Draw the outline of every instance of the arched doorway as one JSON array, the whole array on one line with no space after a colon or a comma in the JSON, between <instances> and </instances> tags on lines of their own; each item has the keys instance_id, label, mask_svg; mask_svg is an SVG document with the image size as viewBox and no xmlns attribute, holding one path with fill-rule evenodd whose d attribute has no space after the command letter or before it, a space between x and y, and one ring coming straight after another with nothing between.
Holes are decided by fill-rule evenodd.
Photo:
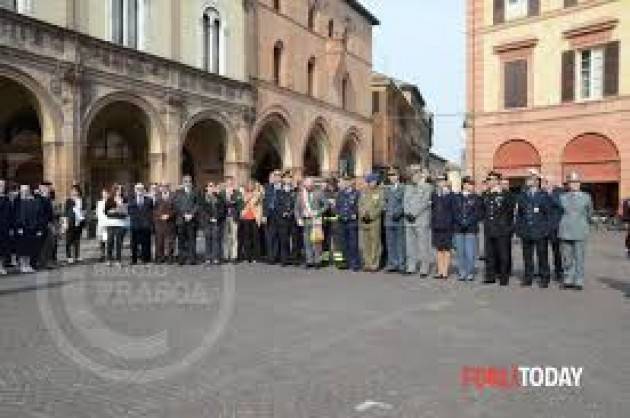
<instances>
[{"instance_id":1,"label":"arched doorway","mask_svg":"<svg viewBox=\"0 0 630 418\"><path fill-rule=\"evenodd\" d=\"M42 127L39 115L39 104L37 98L30 90L14 80L0 76L0 178L4 178L11 184L27 184L34 186L41 182L44 176L42 144Z\"/></svg>"},{"instance_id":2,"label":"arched doorway","mask_svg":"<svg viewBox=\"0 0 630 418\"><path fill-rule=\"evenodd\" d=\"M511 188L515 190L519 189L525 184L525 180L529 175L529 170L541 171L541 157L537 149L530 143L524 140L518 139L514 140L510 140L502 144L495 152L493 162L493 168L504 177L509 179Z\"/></svg>"},{"instance_id":3,"label":"arched doorway","mask_svg":"<svg viewBox=\"0 0 630 418\"><path fill-rule=\"evenodd\" d=\"M182 174L192 176L195 184L200 187L210 182L218 182L223 181L225 174L226 148L227 140L227 132L224 126L217 121L210 119L204 119L194 124L188 131L184 140L182 166Z\"/></svg>"},{"instance_id":4,"label":"arched doorway","mask_svg":"<svg viewBox=\"0 0 630 418\"><path fill-rule=\"evenodd\" d=\"M594 133L586 133L575 138L568 143L563 151L562 165L563 179L572 172L577 172L582 179L583 188L592 194L595 209L615 211L619 204L620 162L620 157L616 146L610 139L602 135Z\"/></svg>"},{"instance_id":5,"label":"arched doorway","mask_svg":"<svg viewBox=\"0 0 630 418\"><path fill-rule=\"evenodd\" d=\"M287 139L289 129L287 124L281 116L277 115L272 115L263 123L261 128L256 136L252 152L252 158L251 177L262 183L267 183L271 172L278 169L282 169L290 159L290 150Z\"/></svg>"},{"instance_id":6,"label":"arched doorway","mask_svg":"<svg viewBox=\"0 0 630 418\"><path fill-rule=\"evenodd\" d=\"M328 135L321 121L317 121L310 131L306 141L303 156L303 172L304 176L319 177L328 174L330 170L329 155L329 140Z\"/></svg>"},{"instance_id":7,"label":"arched doorway","mask_svg":"<svg viewBox=\"0 0 630 418\"><path fill-rule=\"evenodd\" d=\"M148 157L151 125L148 115L137 105L126 101L115 101L104 106L94 117L88 128L86 148L87 170L86 195L92 199L92 203L98 199L102 188L109 187L114 183L123 184L129 192L134 183L140 182L147 183L149 178L149 161Z\"/></svg>"},{"instance_id":8,"label":"arched doorway","mask_svg":"<svg viewBox=\"0 0 630 418\"><path fill-rule=\"evenodd\" d=\"M356 177L359 173L358 149L359 141L357 137L354 133L350 133L345 138L343 146L339 155L339 162L338 164L340 176L345 176Z\"/></svg>"}]
</instances>

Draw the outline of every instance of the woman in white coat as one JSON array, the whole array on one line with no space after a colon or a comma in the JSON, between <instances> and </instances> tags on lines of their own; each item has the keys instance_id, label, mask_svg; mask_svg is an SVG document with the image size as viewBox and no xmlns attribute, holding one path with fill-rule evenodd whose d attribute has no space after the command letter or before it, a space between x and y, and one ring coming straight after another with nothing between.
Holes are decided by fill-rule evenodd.
<instances>
[{"instance_id":1,"label":"woman in white coat","mask_svg":"<svg viewBox=\"0 0 630 418\"><path fill-rule=\"evenodd\" d=\"M106 258L107 229L108 223L108 217L105 211L105 203L109 198L110 194L108 189L103 188L101 192L101 199L97 202L96 209L97 226L96 229L96 237L99 243L100 249L100 261L104 262Z\"/></svg>"}]
</instances>

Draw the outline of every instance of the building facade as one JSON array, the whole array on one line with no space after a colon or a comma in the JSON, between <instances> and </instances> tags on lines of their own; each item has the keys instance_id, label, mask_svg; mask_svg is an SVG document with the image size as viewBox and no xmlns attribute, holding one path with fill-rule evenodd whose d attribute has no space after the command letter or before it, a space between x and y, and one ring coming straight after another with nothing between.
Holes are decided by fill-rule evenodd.
<instances>
[{"instance_id":1,"label":"building facade","mask_svg":"<svg viewBox=\"0 0 630 418\"><path fill-rule=\"evenodd\" d=\"M260 0L256 2L248 25L253 28L256 58L252 76L257 95L258 117L252 133L252 173L255 178L265 181L271 169L281 167L292 170L299 175L323 176L335 173L361 176L372 169L372 127L369 85L372 68L372 27L380 22L355 0Z\"/></svg>"},{"instance_id":2,"label":"building facade","mask_svg":"<svg viewBox=\"0 0 630 418\"><path fill-rule=\"evenodd\" d=\"M399 81L378 73L373 73L371 82L373 125L373 165L375 169L382 169L390 167L396 167L403 170L410 165L420 165L429 168L429 153L433 140L433 117L426 109L424 99L417 87L411 84Z\"/></svg>"},{"instance_id":3,"label":"building facade","mask_svg":"<svg viewBox=\"0 0 630 418\"><path fill-rule=\"evenodd\" d=\"M271 169L285 167L304 174L325 174L339 171L340 164L359 174L371 167L371 125L368 90L371 65L371 27L377 20L353 0L321 1L147 0L0 0L0 150L0 177L16 183L36 183L44 179L53 181L62 197L73 182L79 182L93 199L111 183L156 182L179 183L182 174L192 174L198 185L230 175L241 181L254 175L263 180Z\"/></svg>"},{"instance_id":4,"label":"building facade","mask_svg":"<svg viewBox=\"0 0 630 418\"><path fill-rule=\"evenodd\" d=\"M569 172L576 171L583 177L586 189L593 193L596 208L615 210L621 196L630 196L630 77L630 0L468 0L467 22L468 26L467 55L468 60L466 169L479 180L491 169L498 170L511 179L514 186L520 185L529 169L537 169L554 182L560 183Z\"/></svg>"}]
</instances>

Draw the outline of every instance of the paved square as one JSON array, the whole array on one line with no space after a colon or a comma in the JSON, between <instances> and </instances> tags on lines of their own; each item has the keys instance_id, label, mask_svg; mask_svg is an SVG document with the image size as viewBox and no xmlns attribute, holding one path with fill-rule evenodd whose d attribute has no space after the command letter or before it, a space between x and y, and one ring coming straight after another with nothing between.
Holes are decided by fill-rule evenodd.
<instances>
[{"instance_id":1,"label":"paved square","mask_svg":"<svg viewBox=\"0 0 630 418\"><path fill-rule=\"evenodd\" d=\"M151 281L135 270L112 279L106 269L86 278L79 266L49 277L8 277L0 281L0 418L33 417L135 417L168 418L227 417L437 417L613 417L626 418L630 409L630 298L630 261L622 254L620 233L602 233L594 237L589 248L587 288L584 292L520 288L514 279L508 288L394 275L340 272L333 270L308 271L259 265L238 265L234 270L234 305L222 325L220 304L225 302L226 270L191 267L152 271ZM478 390L461 386L460 374L464 366L516 365L583 366L582 388L530 388ZM152 368L171 366L205 343L200 336L216 331L216 339L211 339L200 359L157 380L131 384L104 378L105 371L140 364ZM58 325L72 347L63 346L41 315L48 299ZM72 355L74 349L104 367L96 373ZM79 305L81 289L96 293L89 307ZM177 287L182 305L163 298ZM64 323L58 302L72 313ZM520 247L515 247L516 271L520 272ZM149 353L160 359L156 364L145 361ZM199 309L199 301L211 301L209 309ZM84 327L81 335L69 331L73 327ZM111 281L129 286L107 285ZM159 352L164 343L169 352ZM139 372L134 378L148 377Z\"/></svg>"}]
</instances>

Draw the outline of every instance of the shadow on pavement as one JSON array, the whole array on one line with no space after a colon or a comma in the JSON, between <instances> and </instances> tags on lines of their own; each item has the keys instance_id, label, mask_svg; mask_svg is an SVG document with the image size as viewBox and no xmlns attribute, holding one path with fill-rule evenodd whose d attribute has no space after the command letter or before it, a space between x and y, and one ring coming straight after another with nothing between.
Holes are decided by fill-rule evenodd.
<instances>
[{"instance_id":1,"label":"shadow on pavement","mask_svg":"<svg viewBox=\"0 0 630 418\"><path fill-rule=\"evenodd\" d=\"M604 284L613 289L620 291L624 293L626 298L630 298L630 283L620 280L611 278L603 277L598 277L598 281Z\"/></svg>"}]
</instances>

